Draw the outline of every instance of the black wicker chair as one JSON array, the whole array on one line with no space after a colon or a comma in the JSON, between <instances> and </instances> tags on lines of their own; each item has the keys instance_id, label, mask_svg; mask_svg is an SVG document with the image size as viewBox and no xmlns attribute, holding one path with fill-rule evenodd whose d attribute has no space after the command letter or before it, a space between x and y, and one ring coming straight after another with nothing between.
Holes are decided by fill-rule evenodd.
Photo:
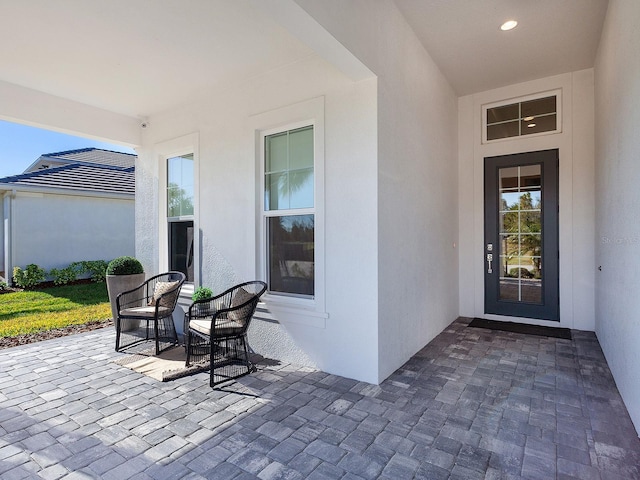
<instances>
[{"instance_id":1,"label":"black wicker chair","mask_svg":"<svg viewBox=\"0 0 640 480\"><path fill-rule=\"evenodd\" d=\"M249 358L247 343L247 331L261 296L266 290L267 286L263 281L251 281L237 285L214 297L194 302L191 306L185 320L186 366L190 366L193 360L200 361L208 359L210 363L210 387L248 374L255 369Z\"/></svg>"},{"instance_id":2,"label":"black wicker chair","mask_svg":"<svg viewBox=\"0 0 640 480\"><path fill-rule=\"evenodd\" d=\"M115 320L116 326L116 351L120 351L151 341L155 343L155 355L170 347L177 344L178 340L172 316L178 300L180 290L186 278L184 273L172 271L156 275L134 289L122 293L117 296L116 302L118 314Z\"/></svg>"}]
</instances>

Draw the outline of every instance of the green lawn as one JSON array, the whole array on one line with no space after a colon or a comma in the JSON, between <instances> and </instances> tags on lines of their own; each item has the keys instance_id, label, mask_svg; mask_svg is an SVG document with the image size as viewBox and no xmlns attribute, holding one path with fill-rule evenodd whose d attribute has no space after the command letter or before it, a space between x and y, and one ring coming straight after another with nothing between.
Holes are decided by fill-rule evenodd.
<instances>
[{"instance_id":1,"label":"green lawn","mask_svg":"<svg viewBox=\"0 0 640 480\"><path fill-rule=\"evenodd\" d=\"M39 290L7 293L0 295L0 337L12 337L18 335L44 331L67 326L85 324L93 321L106 319L111 317L111 313L106 286L104 282L97 283L61 286Z\"/></svg>"}]
</instances>

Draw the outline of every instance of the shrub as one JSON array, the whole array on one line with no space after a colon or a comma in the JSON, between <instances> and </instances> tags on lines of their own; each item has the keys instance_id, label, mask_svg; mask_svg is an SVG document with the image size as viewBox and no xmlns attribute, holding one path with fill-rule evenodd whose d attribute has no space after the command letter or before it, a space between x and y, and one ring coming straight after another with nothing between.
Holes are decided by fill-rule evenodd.
<instances>
[{"instance_id":1,"label":"shrub","mask_svg":"<svg viewBox=\"0 0 640 480\"><path fill-rule=\"evenodd\" d=\"M75 262L70 265L62 269L58 269L54 268L49 272L49 276L53 277L53 281L55 285L66 285L67 283L75 281L80 273L82 273L82 266L79 262Z\"/></svg>"},{"instance_id":2,"label":"shrub","mask_svg":"<svg viewBox=\"0 0 640 480\"><path fill-rule=\"evenodd\" d=\"M143 266L138 260L133 257L127 256L121 256L111 261L108 265L106 271L106 275L127 275L144 273Z\"/></svg>"},{"instance_id":3,"label":"shrub","mask_svg":"<svg viewBox=\"0 0 640 480\"><path fill-rule=\"evenodd\" d=\"M192 295L192 300L195 301L203 300L209 298L213 297L213 292L210 288L202 286L198 287L197 287Z\"/></svg>"},{"instance_id":4,"label":"shrub","mask_svg":"<svg viewBox=\"0 0 640 480\"><path fill-rule=\"evenodd\" d=\"M519 278L533 278L534 275L528 269L521 267L517 268L511 268L509 271L509 275L510 277Z\"/></svg>"},{"instance_id":5,"label":"shrub","mask_svg":"<svg viewBox=\"0 0 640 480\"><path fill-rule=\"evenodd\" d=\"M13 275L15 283L22 288L30 288L44 281L46 277L45 270L35 264L28 264L25 270L16 266L13 270Z\"/></svg>"},{"instance_id":6,"label":"shrub","mask_svg":"<svg viewBox=\"0 0 640 480\"><path fill-rule=\"evenodd\" d=\"M97 282L101 282L105 280L107 267L108 267L108 262L101 260L97 260L93 261L87 261L77 262L81 264L83 273L89 273L92 281Z\"/></svg>"},{"instance_id":7,"label":"shrub","mask_svg":"<svg viewBox=\"0 0 640 480\"><path fill-rule=\"evenodd\" d=\"M7 283L5 282L0 282L0 291L8 290L9 287Z\"/></svg>"}]
</instances>

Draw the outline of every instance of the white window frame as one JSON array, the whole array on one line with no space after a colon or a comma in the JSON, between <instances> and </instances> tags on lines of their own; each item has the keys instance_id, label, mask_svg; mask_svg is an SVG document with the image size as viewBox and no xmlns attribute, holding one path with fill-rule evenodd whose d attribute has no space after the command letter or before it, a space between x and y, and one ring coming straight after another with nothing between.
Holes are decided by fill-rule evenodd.
<instances>
[{"instance_id":1,"label":"white window frame","mask_svg":"<svg viewBox=\"0 0 640 480\"><path fill-rule=\"evenodd\" d=\"M306 297L266 292L263 299L270 309L276 310L281 314L292 313L289 317L292 322L322 326L326 317L325 308L325 243L324 198L324 96L272 111L253 116L252 120L255 138L257 163L256 174L257 195L256 216L256 239L257 249L256 270L259 278L267 279L268 240L267 235L267 218L275 216L314 214L314 297ZM265 209L265 138L270 135L300 128L313 125L314 145L314 207L271 211Z\"/></svg>"},{"instance_id":2,"label":"white window frame","mask_svg":"<svg viewBox=\"0 0 640 480\"><path fill-rule=\"evenodd\" d=\"M160 271L169 271L169 221L193 221L194 233L194 280L188 284L200 285L200 241L198 233L199 227L199 147L199 135L195 133L157 144L154 147L158 160L158 241L159 265ZM167 162L169 158L177 157L193 154L194 184L194 214L189 216L169 217L167 209L167 184L168 180L167 171Z\"/></svg>"},{"instance_id":3,"label":"white window frame","mask_svg":"<svg viewBox=\"0 0 640 480\"><path fill-rule=\"evenodd\" d=\"M562 133L562 89L554 89L556 90L547 91L491 103L482 105L482 144L490 144L498 142L518 140L529 138L533 138L546 135ZM542 132L531 134L508 137L490 140L487 139L487 110L493 108L535 100L552 96L556 97L556 130Z\"/></svg>"}]
</instances>

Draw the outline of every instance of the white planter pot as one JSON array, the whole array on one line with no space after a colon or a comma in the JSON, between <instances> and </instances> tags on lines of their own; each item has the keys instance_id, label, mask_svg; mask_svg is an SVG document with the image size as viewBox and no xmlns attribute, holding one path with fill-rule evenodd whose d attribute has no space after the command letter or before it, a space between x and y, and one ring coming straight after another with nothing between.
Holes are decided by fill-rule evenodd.
<instances>
[{"instance_id":1,"label":"white planter pot","mask_svg":"<svg viewBox=\"0 0 640 480\"><path fill-rule=\"evenodd\" d=\"M106 275L106 280L112 315L113 320L114 318L114 328L117 315L117 311L116 298L120 293L131 290L140 285L145 281L145 276L144 272L139 274L127 275ZM122 331L132 330L138 328L140 322L135 322L136 324L132 324L133 321L128 321L126 325L122 325Z\"/></svg>"}]
</instances>

